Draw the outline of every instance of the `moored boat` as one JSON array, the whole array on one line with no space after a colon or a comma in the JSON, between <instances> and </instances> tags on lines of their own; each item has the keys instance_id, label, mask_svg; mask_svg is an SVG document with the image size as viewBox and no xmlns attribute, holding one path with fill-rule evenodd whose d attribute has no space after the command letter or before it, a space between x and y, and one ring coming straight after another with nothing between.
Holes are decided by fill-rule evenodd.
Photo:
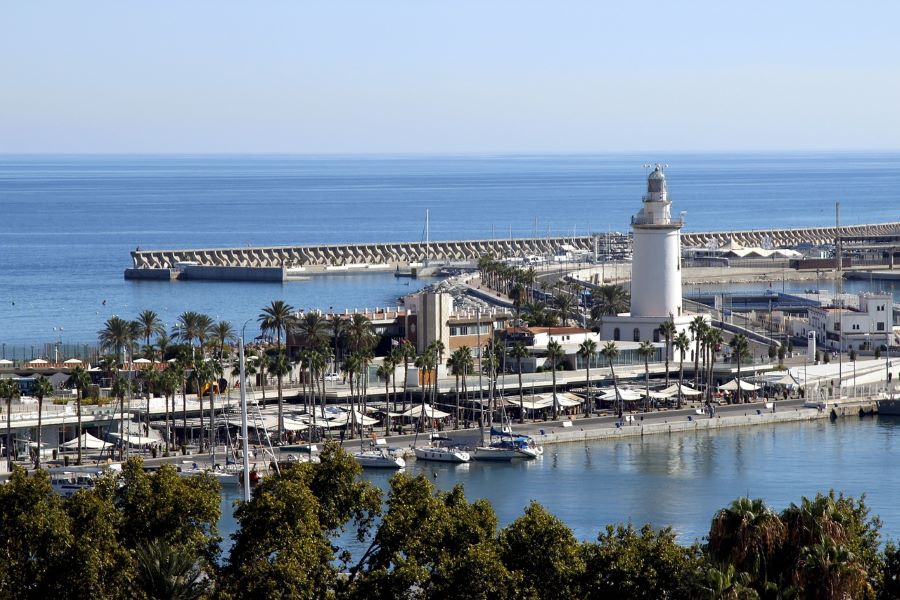
<instances>
[{"instance_id":1,"label":"moored boat","mask_svg":"<svg viewBox=\"0 0 900 600\"><path fill-rule=\"evenodd\" d=\"M406 467L405 460L400 457L396 457L390 454L387 450L378 448L368 450L364 450L351 454L360 463L363 468L392 468L397 469Z\"/></svg>"}]
</instances>

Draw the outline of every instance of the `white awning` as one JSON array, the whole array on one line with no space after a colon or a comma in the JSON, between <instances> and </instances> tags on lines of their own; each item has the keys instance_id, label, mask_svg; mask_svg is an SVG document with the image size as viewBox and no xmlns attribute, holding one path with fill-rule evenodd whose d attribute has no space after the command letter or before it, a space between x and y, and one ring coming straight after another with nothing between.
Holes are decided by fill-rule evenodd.
<instances>
[{"instance_id":1,"label":"white awning","mask_svg":"<svg viewBox=\"0 0 900 600\"><path fill-rule=\"evenodd\" d=\"M129 445L139 447L162 442L158 439L137 435L129 435L123 436L117 433L108 433L109 437L117 440L121 439L125 439Z\"/></svg>"},{"instance_id":2,"label":"white awning","mask_svg":"<svg viewBox=\"0 0 900 600\"><path fill-rule=\"evenodd\" d=\"M99 439L86 432L81 437L81 447L89 449L101 449L111 447L110 443ZM78 444L78 439L77 437L64 443L60 444L61 447L66 448L77 448Z\"/></svg>"},{"instance_id":3,"label":"white awning","mask_svg":"<svg viewBox=\"0 0 900 600\"><path fill-rule=\"evenodd\" d=\"M639 400L643 398L643 394L627 388L623 389L619 388L619 396L622 400L629 401ZM607 389L599 398L602 400L616 400L616 394L614 389Z\"/></svg>"},{"instance_id":4,"label":"white awning","mask_svg":"<svg viewBox=\"0 0 900 600\"><path fill-rule=\"evenodd\" d=\"M719 387L720 390L731 391L736 391L738 388L738 379L733 379L727 383L720 386ZM748 391L755 391L759 389L759 387L746 381L740 380L740 386L741 390Z\"/></svg>"},{"instance_id":5,"label":"white awning","mask_svg":"<svg viewBox=\"0 0 900 600\"><path fill-rule=\"evenodd\" d=\"M426 404L424 408L424 415L430 418L442 418L450 416L450 413L447 413L435 408L428 404ZM407 410L403 415L404 416L414 418L418 418L422 416L423 412L423 407L420 405L416 405Z\"/></svg>"},{"instance_id":6,"label":"white awning","mask_svg":"<svg viewBox=\"0 0 900 600\"><path fill-rule=\"evenodd\" d=\"M63 364L68 365L73 365L82 364L84 363L80 360L75 358L72 358L65 360Z\"/></svg>"},{"instance_id":7,"label":"white awning","mask_svg":"<svg viewBox=\"0 0 900 600\"><path fill-rule=\"evenodd\" d=\"M681 394L684 396L694 396L702 394L702 392L691 387L685 385L681 385ZM667 394L667 397L678 395L679 385L675 383L664 389L659 392L661 394Z\"/></svg>"}]
</instances>

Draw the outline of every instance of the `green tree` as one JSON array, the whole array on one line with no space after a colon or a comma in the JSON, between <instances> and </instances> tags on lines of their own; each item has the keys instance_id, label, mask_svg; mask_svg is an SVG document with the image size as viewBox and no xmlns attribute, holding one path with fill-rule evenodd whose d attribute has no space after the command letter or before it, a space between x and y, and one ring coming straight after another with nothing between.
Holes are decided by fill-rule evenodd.
<instances>
[{"instance_id":1,"label":"green tree","mask_svg":"<svg viewBox=\"0 0 900 600\"><path fill-rule=\"evenodd\" d=\"M665 343L665 352L664 356L665 362L665 386L669 387L669 367L670 355L673 341L678 332L673 320L670 315L670 318L662 323L661 323L659 328Z\"/></svg>"},{"instance_id":2,"label":"green tree","mask_svg":"<svg viewBox=\"0 0 900 600\"><path fill-rule=\"evenodd\" d=\"M211 341L216 349L216 356L220 361L224 359L226 349L235 342L237 338L232 325L227 321L222 320L212 326L210 334Z\"/></svg>"},{"instance_id":3,"label":"green tree","mask_svg":"<svg viewBox=\"0 0 900 600\"><path fill-rule=\"evenodd\" d=\"M132 585L136 596L153 600L198 600L204 597L209 586L209 580L205 578L195 556L181 548L177 548L162 540L156 539L143 544L135 550L136 568Z\"/></svg>"},{"instance_id":4,"label":"green tree","mask_svg":"<svg viewBox=\"0 0 900 600\"><path fill-rule=\"evenodd\" d=\"M692 585L704 565L701 550L697 544L683 548L676 541L674 532L669 528L658 530L648 524L637 530L629 525L608 526L599 535L596 543L587 543L582 546L581 555L585 564L584 576L580 585L582 598L586 600L602 600L608 598L627 600L666 598L687 600L692 597Z\"/></svg>"},{"instance_id":5,"label":"green tree","mask_svg":"<svg viewBox=\"0 0 900 600\"><path fill-rule=\"evenodd\" d=\"M703 315L698 315L694 317L689 326L689 330L692 334L695 345L694 372L694 388L699 390L699 382L700 368L699 364L700 358L700 347L708 327L706 319Z\"/></svg>"},{"instance_id":6,"label":"green tree","mask_svg":"<svg viewBox=\"0 0 900 600\"><path fill-rule=\"evenodd\" d=\"M20 397L20 389L18 381L10 378L8 379L0 379L0 395L5 401L7 418L6 419L6 439L7 471L12 471L13 452L15 447L11 431L11 403L13 399Z\"/></svg>"},{"instance_id":7,"label":"green tree","mask_svg":"<svg viewBox=\"0 0 900 600\"><path fill-rule=\"evenodd\" d=\"M585 418L591 418L594 406L590 374L590 366L591 362L598 352L598 345L595 340L588 338L583 341L579 347L578 354L584 358L585 362L587 386L587 397L585 407Z\"/></svg>"},{"instance_id":8,"label":"green tree","mask_svg":"<svg viewBox=\"0 0 900 600\"><path fill-rule=\"evenodd\" d=\"M704 338L704 343L709 354L707 380L707 401L712 402L713 384L713 377L716 354L717 350L724 341L721 331L710 327L706 332Z\"/></svg>"},{"instance_id":9,"label":"green tree","mask_svg":"<svg viewBox=\"0 0 900 600\"><path fill-rule=\"evenodd\" d=\"M465 376L466 372L467 364L465 353L460 347L448 357L446 365L455 378L455 418L454 429L458 429L461 421L460 386L460 378Z\"/></svg>"},{"instance_id":10,"label":"green tree","mask_svg":"<svg viewBox=\"0 0 900 600\"><path fill-rule=\"evenodd\" d=\"M691 342L688 336L682 331L676 335L674 342L674 347L678 350L679 356L679 385L677 406L678 410L682 408L684 379L684 359L687 352L690 347Z\"/></svg>"},{"instance_id":11,"label":"green tree","mask_svg":"<svg viewBox=\"0 0 900 600\"><path fill-rule=\"evenodd\" d=\"M84 396L84 392L91 384L90 374L83 366L79 365L73 368L68 379L68 385L76 389L77 437L77 455L76 464L80 465L82 462L82 403Z\"/></svg>"},{"instance_id":12,"label":"green tree","mask_svg":"<svg viewBox=\"0 0 900 600\"><path fill-rule=\"evenodd\" d=\"M31 392L32 396L36 398L38 402L37 436L36 443L34 464L36 469L40 469L41 463L42 429L42 411L44 398L53 394L54 390L52 385L48 379L42 375L37 378L32 387Z\"/></svg>"},{"instance_id":13,"label":"green tree","mask_svg":"<svg viewBox=\"0 0 900 600\"><path fill-rule=\"evenodd\" d=\"M284 401L283 396L283 392L281 383L284 377L290 373L291 365L286 355L279 349L276 355L271 358L268 368L269 373L275 375L278 383L277 389L278 397L278 427L277 436L279 440L284 440L284 426L283 407Z\"/></svg>"},{"instance_id":14,"label":"green tree","mask_svg":"<svg viewBox=\"0 0 900 600\"><path fill-rule=\"evenodd\" d=\"M608 341L600 352L600 353L607 361L610 371L616 398L616 409L620 418L621 418L624 408L623 403L618 388L613 363L619 354L619 350L614 341Z\"/></svg>"},{"instance_id":15,"label":"green tree","mask_svg":"<svg viewBox=\"0 0 900 600\"><path fill-rule=\"evenodd\" d=\"M522 369L522 360L529 356L528 349L523 342L516 342L512 347L510 353L510 357L515 359L517 364L517 371L520 407L519 416L519 422L524 424L525 411L523 390Z\"/></svg>"},{"instance_id":16,"label":"green tree","mask_svg":"<svg viewBox=\"0 0 900 600\"><path fill-rule=\"evenodd\" d=\"M165 329L163 324L157 313L151 310L144 310L139 315L135 321L139 335L145 340L145 346L149 347L151 337L161 335L165 333Z\"/></svg>"},{"instance_id":17,"label":"green tree","mask_svg":"<svg viewBox=\"0 0 900 600\"><path fill-rule=\"evenodd\" d=\"M656 354L656 349L650 341L642 341L638 349L638 353L643 360L645 369L645 393L644 408L645 412L649 410L650 395L649 380L649 359Z\"/></svg>"},{"instance_id":18,"label":"green tree","mask_svg":"<svg viewBox=\"0 0 900 600\"><path fill-rule=\"evenodd\" d=\"M738 333L730 340L729 345L732 349L732 353L737 366L737 379L738 383L737 396L737 402L740 403L743 401L741 383L741 372L742 362L750 358L750 347L749 342L743 334Z\"/></svg>"},{"instance_id":19,"label":"green tree","mask_svg":"<svg viewBox=\"0 0 900 600\"><path fill-rule=\"evenodd\" d=\"M540 599L551 599L577 597L577 580L583 575L585 567L579 546L570 529L536 502L531 502L522 516L500 532L500 555L506 568L521 575L524 579L521 597L532 597Z\"/></svg>"},{"instance_id":20,"label":"green tree","mask_svg":"<svg viewBox=\"0 0 900 600\"><path fill-rule=\"evenodd\" d=\"M130 322L117 316L113 316L106 321L103 329L98 332L101 351L113 351L116 361L121 360L123 349L130 346L134 336L135 330Z\"/></svg>"},{"instance_id":21,"label":"green tree","mask_svg":"<svg viewBox=\"0 0 900 600\"><path fill-rule=\"evenodd\" d=\"M329 340L329 323L322 314L316 311L312 311L306 313L294 322L293 328L300 340L300 344L306 348L318 348L327 344Z\"/></svg>"},{"instance_id":22,"label":"green tree","mask_svg":"<svg viewBox=\"0 0 900 600\"><path fill-rule=\"evenodd\" d=\"M780 518L760 499L753 500L743 496L732 502L730 506L717 512L713 519L708 537L707 549L714 561L724 564L731 564L738 570L750 574L752 581L765 582L770 579L772 566L776 561L777 554L786 540L787 530Z\"/></svg>"},{"instance_id":23,"label":"green tree","mask_svg":"<svg viewBox=\"0 0 900 600\"><path fill-rule=\"evenodd\" d=\"M547 345L547 359L550 363L552 371L552 394L553 398L552 413L552 417L555 421L558 417L558 404L557 393L556 374L558 363L565 357L564 352L560 344L552 339Z\"/></svg>"},{"instance_id":24,"label":"green tree","mask_svg":"<svg viewBox=\"0 0 900 600\"><path fill-rule=\"evenodd\" d=\"M563 326L567 326L569 317L576 305L576 298L567 292L561 291L554 294L552 302L554 307L558 314Z\"/></svg>"},{"instance_id":25,"label":"green tree","mask_svg":"<svg viewBox=\"0 0 900 600\"><path fill-rule=\"evenodd\" d=\"M389 435L390 423L390 417L389 415L391 406L390 401L390 390L389 388L391 377L393 373L395 365L391 362L390 357L386 357L382 363L377 369L376 375L384 381L385 389L385 414L384 418L385 432L385 436Z\"/></svg>"}]
</instances>

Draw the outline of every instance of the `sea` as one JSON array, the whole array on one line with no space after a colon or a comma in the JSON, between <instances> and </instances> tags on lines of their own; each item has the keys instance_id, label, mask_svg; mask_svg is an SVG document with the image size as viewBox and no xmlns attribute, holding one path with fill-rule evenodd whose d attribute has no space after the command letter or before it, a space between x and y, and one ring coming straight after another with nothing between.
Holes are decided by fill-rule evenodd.
<instances>
[{"instance_id":1,"label":"sea","mask_svg":"<svg viewBox=\"0 0 900 600\"><path fill-rule=\"evenodd\" d=\"M414 461L404 470L410 474L423 474L440 490L446 491L461 483L469 500L490 499L502 527L517 519L532 500L538 501L570 528L579 540L594 540L605 525L631 522L637 527L649 522L656 527L672 526L680 543L703 542L715 512L741 496L763 499L776 511L830 490L864 499L872 514L882 518L882 541L900 541L900 508L895 501L900 494L900 479L890 475L900 460L900 416L811 421L742 427L711 431L549 445L540 459L511 463L472 463L457 465ZM230 535L239 529L231 511L240 494L238 488L229 488L223 494L220 530L230 549ZM386 491L394 471L367 470L364 477ZM341 543L359 556L366 548L347 535L340 537Z\"/></svg>"},{"instance_id":2,"label":"sea","mask_svg":"<svg viewBox=\"0 0 900 600\"><path fill-rule=\"evenodd\" d=\"M637 155L291 156L172 155L158 156L0 156L0 350L5 358L34 358L53 345L64 355L94 342L105 321L114 314L131 319L144 309L154 309L170 327L184 310L200 311L240 327L249 320L248 334L255 333L256 316L269 301L281 298L297 308L336 310L396 305L398 298L426 284L428 280L398 280L389 274L338 276L288 283L156 282L123 280L132 250L418 240L424 239L425 211L430 211L430 239L488 239L515 236L584 234L590 232L627 231L631 215L639 209L649 163L664 162L675 212L685 211L686 231L833 225L836 201L841 203L842 224L900 220L900 153L666 154Z\"/></svg>"}]
</instances>

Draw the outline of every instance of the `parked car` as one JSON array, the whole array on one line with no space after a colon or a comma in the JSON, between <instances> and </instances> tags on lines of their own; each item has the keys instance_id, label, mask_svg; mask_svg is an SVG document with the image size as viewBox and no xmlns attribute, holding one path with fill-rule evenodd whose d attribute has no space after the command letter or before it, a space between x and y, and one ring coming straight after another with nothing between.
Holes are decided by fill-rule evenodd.
<instances>
[{"instance_id":1,"label":"parked car","mask_svg":"<svg viewBox=\"0 0 900 600\"><path fill-rule=\"evenodd\" d=\"M331 372L333 373L328 373L324 375L324 380L327 381L338 381L342 378L341 377L338 373L335 373Z\"/></svg>"}]
</instances>

